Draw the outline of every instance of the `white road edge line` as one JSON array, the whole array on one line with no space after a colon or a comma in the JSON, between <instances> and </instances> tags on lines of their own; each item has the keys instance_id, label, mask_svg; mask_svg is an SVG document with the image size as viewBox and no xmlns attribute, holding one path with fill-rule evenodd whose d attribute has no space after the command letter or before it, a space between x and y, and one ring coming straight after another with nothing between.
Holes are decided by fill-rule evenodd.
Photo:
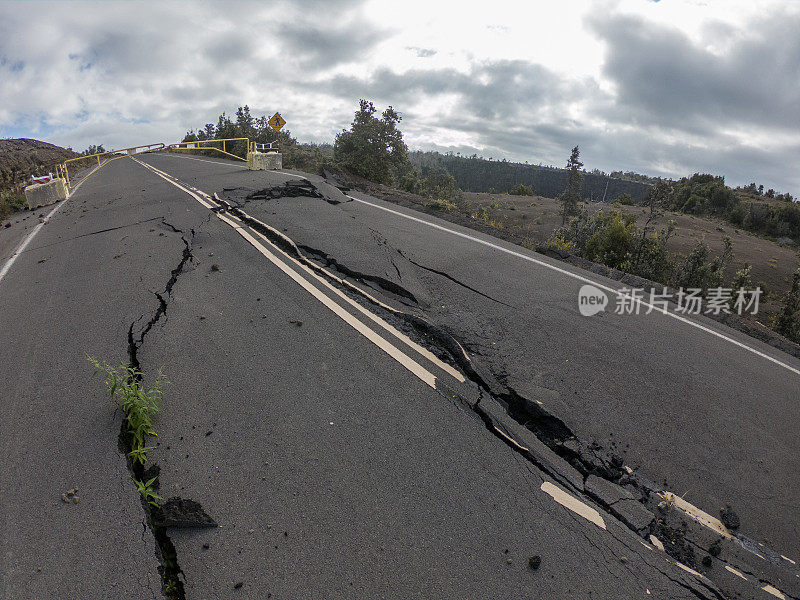
<instances>
[{"instance_id":1,"label":"white road edge line","mask_svg":"<svg viewBox=\"0 0 800 600\"><path fill-rule=\"evenodd\" d=\"M281 260L240 225L228 216L218 213L214 213L217 217L235 230L263 255L310 294L359 333L399 363L431 388L436 389L436 376L371 329L322 292L288 265ZM205 207L210 209L213 205L179 183L173 180L165 173L143 162L133 159L173 185L191 196Z\"/></svg>"},{"instance_id":2,"label":"white road edge line","mask_svg":"<svg viewBox=\"0 0 800 600\"><path fill-rule=\"evenodd\" d=\"M437 229L481 244L552 270L585 283L593 285L608 292L624 297L628 297L628 295L606 285L527 255L452 229L370 202L345 194L349 198L355 201ZM712 335L746 350L794 373L800 376L800 370L756 349L701 324L669 311L665 311L643 300L636 298L641 306L645 306Z\"/></svg>"},{"instance_id":3,"label":"white road edge line","mask_svg":"<svg viewBox=\"0 0 800 600\"><path fill-rule=\"evenodd\" d=\"M61 209L78 190L83 183L85 181L101 167L99 166L93 169L67 196L64 200L60 201L30 233L26 237L9 258L3 267L0 271L0 283L9 271L11 267L18 257L23 252L45 224Z\"/></svg>"},{"instance_id":4,"label":"white road edge line","mask_svg":"<svg viewBox=\"0 0 800 600\"><path fill-rule=\"evenodd\" d=\"M606 529L605 523L599 512L587 505L549 481L544 481L541 486L541 490L548 494L558 503L601 528Z\"/></svg>"}]
</instances>

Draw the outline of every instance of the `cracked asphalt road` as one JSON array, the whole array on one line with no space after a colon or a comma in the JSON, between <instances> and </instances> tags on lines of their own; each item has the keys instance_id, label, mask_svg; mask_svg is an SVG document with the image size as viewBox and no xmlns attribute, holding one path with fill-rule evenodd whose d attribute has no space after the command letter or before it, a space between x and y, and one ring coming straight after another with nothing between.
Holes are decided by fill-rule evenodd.
<instances>
[{"instance_id":1,"label":"cracked asphalt road","mask_svg":"<svg viewBox=\"0 0 800 600\"><path fill-rule=\"evenodd\" d=\"M153 292L160 289L182 247L181 238L159 223L175 210L184 211L182 195L165 183L152 182L145 194L139 181L117 176L125 171L112 162L104 178L89 179L49 224L43 227L0 284L0 434L2 507L0 511L0 598L161 598L154 541L143 526L144 514L129 477L124 457L116 449L122 418L109 399L100 377L94 378L85 353L115 362L126 361L127 326L143 312L158 305ZM61 494L78 487L78 504L62 503Z\"/></svg>"},{"instance_id":2,"label":"cracked asphalt road","mask_svg":"<svg viewBox=\"0 0 800 600\"><path fill-rule=\"evenodd\" d=\"M583 476L516 422L506 419L503 396L492 398L471 382L452 382L439 369L434 390L325 307L223 221L185 193L130 159L122 159L97 172L42 231L0 284L2 330L9 341L1 349L2 383L13 399L0 405L3 482L12 482L12 501L3 507L2 559L15 568L3 571L3 597L88 595L81 583L98 564L121 575L95 579L96 597L141 598L144 581L158 597L154 542L141 534L143 514L115 443L120 421L85 362L84 352L124 361L130 325L153 320L134 355L147 375L162 367L170 380L150 459L161 467L160 494L198 501L220 528L170 530L188 598L400 597L661 598L769 597L767 583L791 597L799 595L791 568L751 569L733 545L702 575L685 570L602 508L583 491ZM709 513L724 501L735 505L748 535L796 558L797 532L790 491L797 482L795 381L773 367L663 319L603 316L593 320L577 316L577 283L346 198L310 176L325 198L268 196L243 202L246 213L293 238L310 260L349 279L390 306L422 316L458 337L476 364L499 384L541 404L585 441L597 441L647 477L667 483ZM248 193L292 182L291 174L248 172L235 163L153 155L141 159L190 185L236 204ZM62 507L58 495L79 482L67 475L81 472L97 503ZM561 505L547 491L555 473L578 507ZM490 431L469 407L478 401L502 433ZM544 463L527 460L520 446L540 454ZM736 556L739 577L723 569ZM531 556L542 557L537 571L527 565ZM34 444L29 432L41 430L41 444ZM699 554L709 543L692 538ZM41 537L53 554L32 542ZM9 534L9 522L26 535ZM92 547L91 557L74 550ZM603 527L584 515L597 514Z\"/></svg>"}]
</instances>

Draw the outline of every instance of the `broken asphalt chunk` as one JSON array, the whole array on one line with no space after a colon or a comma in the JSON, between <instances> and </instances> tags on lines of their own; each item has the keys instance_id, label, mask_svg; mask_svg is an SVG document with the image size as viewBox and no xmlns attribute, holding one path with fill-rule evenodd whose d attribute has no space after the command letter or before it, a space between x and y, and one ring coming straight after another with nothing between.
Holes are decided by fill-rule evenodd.
<instances>
[{"instance_id":1,"label":"broken asphalt chunk","mask_svg":"<svg viewBox=\"0 0 800 600\"><path fill-rule=\"evenodd\" d=\"M172 497L167 502L163 503L155 513L155 519L157 524L162 527L191 528L196 528L217 527L216 521L207 514L199 503L195 501L178 497Z\"/></svg>"},{"instance_id":2,"label":"broken asphalt chunk","mask_svg":"<svg viewBox=\"0 0 800 600\"><path fill-rule=\"evenodd\" d=\"M585 485L586 492L606 507L611 513L637 532L642 532L649 527L654 518L654 514L638 501L637 497L629 490L595 475L589 475L586 480Z\"/></svg>"}]
</instances>

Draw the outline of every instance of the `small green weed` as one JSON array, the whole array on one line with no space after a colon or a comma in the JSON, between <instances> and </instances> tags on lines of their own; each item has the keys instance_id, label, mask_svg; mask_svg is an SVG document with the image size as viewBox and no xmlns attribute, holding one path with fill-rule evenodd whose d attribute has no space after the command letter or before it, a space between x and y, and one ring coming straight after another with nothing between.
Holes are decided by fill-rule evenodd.
<instances>
[{"instance_id":1,"label":"small green weed","mask_svg":"<svg viewBox=\"0 0 800 600\"><path fill-rule=\"evenodd\" d=\"M147 503L157 508L159 507L159 504L155 501L164 499L155 492L155 483L157 479L157 475L145 482L138 480L133 477L132 478L135 483L140 494Z\"/></svg>"},{"instance_id":2,"label":"small green weed","mask_svg":"<svg viewBox=\"0 0 800 600\"><path fill-rule=\"evenodd\" d=\"M101 372L105 374L105 382L112 399L116 399L125 414L130 441L130 450L128 454L133 464L144 464L147 459L146 452L152 448L145 445L147 435L156 435L153 424L153 419L161 407L163 393L162 388L168 382L160 370L152 387L145 389L141 386L142 373L133 367L122 364L116 368L103 361L102 363L87 354L87 359L95 368L95 373Z\"/></svg>"}]
</instances>

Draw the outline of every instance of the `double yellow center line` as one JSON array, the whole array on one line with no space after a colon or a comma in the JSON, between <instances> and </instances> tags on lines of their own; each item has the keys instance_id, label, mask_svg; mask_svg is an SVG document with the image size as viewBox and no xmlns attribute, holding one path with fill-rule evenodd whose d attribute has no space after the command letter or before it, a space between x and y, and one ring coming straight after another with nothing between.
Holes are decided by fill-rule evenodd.
<instances>
[{"instance_id":1,"label":"double yellow center line","mask_svg":"<svg viewBox=\"0 0 800 600\"><path fill-rule=\"evenodd\" d=\"M251 228L235 215L216 210L224 207L206 193L183 183L171 175L148 164L131 157L135 161L193 198L204 207L215 212L217 218L231 227L266 258L332 312L368 340L387 354L431 388L436 389L437 376L386 338L378 334L329 296L322 292L323 288L344 304L356 310L404 345L409 348L460 383L465 382L465 377L458 371L415 342L383 319L356 302L311 269L272 243L265 235ZM271 230L268 225L258 222Z\"/></svg>"}]
</instances>

